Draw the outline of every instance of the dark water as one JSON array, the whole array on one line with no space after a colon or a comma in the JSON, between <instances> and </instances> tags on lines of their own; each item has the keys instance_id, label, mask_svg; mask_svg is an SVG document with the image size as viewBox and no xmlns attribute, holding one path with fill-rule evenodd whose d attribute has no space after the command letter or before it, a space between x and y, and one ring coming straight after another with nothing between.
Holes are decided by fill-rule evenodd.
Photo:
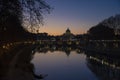
<instances>
[{"instance_id":1,"label":"dark water","mask_svg":"<svg viewBox=\"0 0 120 80\"><path fill-rule=\"evenodd\" d=\"M101 53L91 52L79 49L80 48L69 46L55 46L41 45L32 43L32 44L25 43L23 44L16 43L12 44L13 43L5 45L0 46L0 80L41 80L39 79L40 73L42 76L47 75L43 80L120 80L120 56L110 56Z\"/></svg>"},{"instance_id":2,"label":"dark water","mask_svg":"<svg viewBox=\"0 0 120 80\"><path fill-rule=\"evenodd\" d=\"M86 55L82 53L80 54L78 54L74 51L70 52L70 54L68 57L65 52L60 51L56 51L52 52L48 51L47 53L42 53L36 52L32 61L32 63L34 63L36 74L41 74L39 73L47 74L50 76L46 77L46 80L98 80L95 74L92 72L90 70L87 66Z\"/></svg>"}]
</instances>

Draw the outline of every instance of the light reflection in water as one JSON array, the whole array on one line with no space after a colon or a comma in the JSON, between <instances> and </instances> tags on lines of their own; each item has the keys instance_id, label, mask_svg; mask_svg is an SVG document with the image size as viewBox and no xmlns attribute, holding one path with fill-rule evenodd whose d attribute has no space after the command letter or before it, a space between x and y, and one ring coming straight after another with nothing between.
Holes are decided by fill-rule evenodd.
<instances>
[{"instance_id":1,"label":"light reflection in water","mask_svg":"<svg viewBox=\"0 0 120 80\"><path fill-rule=\"evenodd\" d=\"M104 65L108 66L112 68L119 69L120 71L120 66L118 66L114 64L112 64L108 62L103 59L104 60L101 60L98 58L91 56L87 58L89 58L90 59L100 63Z\"/></svg>"},{"instance_id":2,"label":"light reflection in water","mask_svg":"<svg viewBox=\"0 0 120 80\"><path fill-rule=\"evenodd\" d=\"M2 79L8 77L8 79L7 80L10 80L9 76L15 76L10 78L16 78L11 80L16 80L19 76L20 80L30 80L30 79L33 80L34 77L36 79L36 76L39 76L40 74L48 74L48 76L47 77L45 77L45 80L120 80L120 70L119 67L120 67L120 59L119 56L104 55L100 53L84 51L80 49L77 46L76 47L73 47L73 46L65 46L65 45L57 46L56 45L40 45L38 43L35 43L35 42L26 42L22 43L16 42L15 43L6 44L0 47L0 80L6 80L6 79ZM26 77L24 77L25 79L20 79L23 78L23 75L20 75L22 71L22 74L24 74ZM14 68L11 69L11 64L10 63L13 63ZM8 76L7 74L10 72L11 72L10 75ZM28 74L29 76L27 76ZM17 75L17 77L16 76Z\"/></svg>"},{"instance_id":3,"label":"light reflection in water","mask_svg":"<svg viewBox=\"0 0 120 80\"><path fill-rule=\"evenodd\" d=\"M60 51L56 51L52 52L48 51L46 54L42 53L37 53L34 55L34 59L32 61L33 64L34 62L36 74L41 74L39 73L48 74L48 77L45 79L52 80L97 80L97 79L93 73L87 68L86 62L86 58L85 54L78 54L74 51L70 52L70 56L68 57L65 53L65 52Z\"/></svg>"}]
</instances>

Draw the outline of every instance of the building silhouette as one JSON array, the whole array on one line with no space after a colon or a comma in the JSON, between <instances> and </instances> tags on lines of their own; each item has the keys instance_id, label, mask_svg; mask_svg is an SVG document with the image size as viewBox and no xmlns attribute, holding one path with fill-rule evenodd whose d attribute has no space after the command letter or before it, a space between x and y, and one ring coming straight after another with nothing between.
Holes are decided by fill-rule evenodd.
<instances>
[{"instance_id":1,"label":"building silhouette","mask_svg":"<svg viewBox=\"0 0 120 80\"><path fill-rule=\"evenodd\" d=\"M62 36L62 40L69 41L69 40L73 40L74 38L74 34L72 33L71 32L69 28L68 27L66 31Z\"/></svg>"}]
</instances>

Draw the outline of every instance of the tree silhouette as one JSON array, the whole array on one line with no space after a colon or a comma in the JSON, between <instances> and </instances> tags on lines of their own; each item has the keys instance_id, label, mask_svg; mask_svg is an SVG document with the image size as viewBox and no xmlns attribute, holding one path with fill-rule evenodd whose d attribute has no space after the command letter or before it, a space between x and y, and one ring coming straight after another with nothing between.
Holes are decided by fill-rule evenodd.
<instances>
[{"instance_id":1,"label":"tree silhouette","mask_svg":"<svg viewBox=\"0 0 120 80\"><path fill-rule=\"evenodd\" d=\"M106 26L110 26L109 27L114 29L114 33L117 35L119 35L120 25L120 14L117 14L117 15L109 17L110 18L106 19L103 21L101 23Z\"/></svg>"},{"instance_id":2,"label":"tree silhouette","mask_svg":"<svg viewBox=\"0 0 120 80\"><path fill-rule=\"evenodd\" d=\"M5 21L6 18L7 20L7 16L11 15L15 15L25 24L23 25L33 26L31 27L35 26L39 26L38 25L43 23L43 16L41 15L45 14L43 13L47 11L49 14L50 10L50 6L43 0L1 0L0 3L0 18L3 18L1 19L3 24Z\"/></svg>"},{"instance_id":3,"label":"tree silhouette","mask_svg":"<svg viewBox=\"0 0 120 80\"><path fill-rule=\"evenodd\" d=\"M91 27L88 31L88 32L90 39L95 39L96 40L97 39L99 40L104 39L102 40L110 39L114 39L112 38L116 35L114 35L114 30L111 28L110 28L107 26L100 24L98 25L97 25L93 27Z\"/></svg>"},{"instance_id":4,"label":"tree silhouette","mask_svg":"<svg viewBox=\"0 0 120 80\"><path fill-rule=\"evenodd\" d=\"M25 32L23 28L23 25L31 28L34 27L39 26L39 24L43 24L43 16L44 12L48 12L49 14L50 10L50 6L43 0L1 0L0 3L0 38L3 38L7 36L7 37L16 36L18 34L22 34L20 33L24 34Z\"/></svg>"},{"instance_id":5,"label":"tree silhouette","mask_svg":"<svg viewBox=\"0 0 120 80\"><path fill-rule=\"evenodd\" d=\"M90 28L88 31L89 37L92 39L120 39L120 14L113 16L106 19L101 22L95 26Z\"/></svg>"},{"instance_id":6,"label":"tree silhouette","mask_svg":"<svg viewBox=\"0 0 120 80\"><path fill-rule=\"evenodd\" d=\"M43 12L47 12L50 13L50 9L51 9L49 5L43 0L21 0L21 5L23 13L22 15L23 17L23 23L24 21L23 25L30 28L34 28L34 26L39 27L41 23L42 25L43 23L43 16L41 16L45 13Z\"/></svg>"}]
</instances>

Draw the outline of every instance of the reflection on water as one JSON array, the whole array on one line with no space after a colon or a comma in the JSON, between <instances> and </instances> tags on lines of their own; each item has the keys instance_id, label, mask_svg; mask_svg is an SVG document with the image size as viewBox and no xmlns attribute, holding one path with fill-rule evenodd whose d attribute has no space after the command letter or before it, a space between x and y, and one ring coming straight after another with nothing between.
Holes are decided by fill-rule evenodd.
<instances>
[{"instance_id":1,"label":"reflection on water","mask_svg":"<svg viewBox=\"0 0 120 80\"><path fill-rule=\"evenodd\" d=\"M87 64L89 69L101 80L120 80L120 60L119 56L114 56L110 57L112 56L100 55L100 53L96 55L96 53L92 52L93 53L89 52L85 52L87 53Z\"/></svg>"},{"instance_id":2,"label":"reflection on water","mask_svg":"<svg viewBox=\"0 0 120 80\"><path fill-rule=\"evenodd\" d=\"M43 73L43 74L47 73L49 76L45 79L50 80L97 80L94 74L92 74L92 72L87 68L86 63L86 59L85 61L86 56L83 54L76 54L76 52L74 51L70 52L70 54L68 58L66 54L64 53L66 52L60 51L56 51L52 52L48 51L46 54L42 53L37 53L34 55L34 59L31 61L34 63L36 71L36 74Z\"/></svg>"},{"instance_id":3,"label":"reflection on water","mask_svg":"<svg viewBox=\"0 0 120 80\"><path fill-rule=\"evenodd\" d=\"M0 80L34 80L39 79L45 77L43 80L120 80L120 61L119 56L112 56L104 55L99 53L84 51L80 49L76 46L68 46L44 45L40 45L33 42L26 43L12 43L0 46Z\"/></svg>"}]
</instances>

